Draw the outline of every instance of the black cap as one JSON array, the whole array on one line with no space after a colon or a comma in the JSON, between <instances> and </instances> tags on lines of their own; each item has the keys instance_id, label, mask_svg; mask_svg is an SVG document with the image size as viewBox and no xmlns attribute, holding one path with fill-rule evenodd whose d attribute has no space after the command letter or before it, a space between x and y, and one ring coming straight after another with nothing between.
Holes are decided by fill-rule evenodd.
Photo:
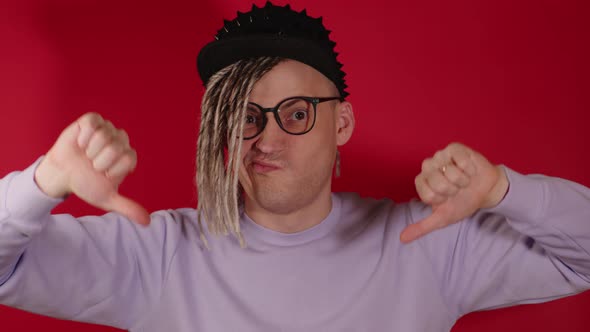
<instances>
[{"instance_id":1,"label":"black cap","mask_svg":"<svg viewBox=\"0 0 590 332\"><path fill-rule=\"evenodd\" d=\"M267 2L265 6L260 8L254 5L250 12L242 13L238 11L236 18L230 21L224 20L224 26L218 32L214 40L203 47L200 52L197 59L197 65L200 76L205 85L213 74L227 66L242 59L265 56L274 56L297 60L314 68L323 74L335 84L342 98L347 96L345 80L345 73L341 70L342 64L337 61L338 53L334 52L335 42L329 39L330 31L325 29L322 22L322 17L314 18L308 16L305 9L300 12L292 11L290 6L280 7Z\"/></svg>"}]
</instances>

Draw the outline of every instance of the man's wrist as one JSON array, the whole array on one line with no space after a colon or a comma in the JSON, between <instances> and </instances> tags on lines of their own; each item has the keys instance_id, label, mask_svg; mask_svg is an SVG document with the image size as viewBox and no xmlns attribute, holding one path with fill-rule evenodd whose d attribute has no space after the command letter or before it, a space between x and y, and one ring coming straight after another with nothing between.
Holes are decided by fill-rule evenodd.
<instances>
[{"instance_id":1,"label":"man's wrist","mask_svg":"<svg viewBox=\"0 0 590 332\"><path fill-rule=\"evenodd\" d=\"M507 193L509 189L509 181L507 176L504 170L501 166L495 166L498 174L498 178L495 184L489 193L487 198L484 203L482 207L483 209L487 209L495 207L503 200Z\"/></svg>"},{"instance_id":2,"label":"man's wrist","mask_svg":"<svg viewBox=\"0 0 590 332\"><path fill-rule=\"evenodd\" d=\"M54 207L63 202L63 197L62 199L49 196L41 190L34 180L35 172L43 158L42 157L21 172L16 174L8 183L4 208L8 212L10 216L16 220L34 220L36 225L38 220L42 219L49 214ZM23 233L29 234L29 230Z\"/></svg>"},{"instance_id":3,"label":"man's wrist","mask_svg":"<svg viewBox=\"0 0 590 332\"><path fill-rule=\"evenodd\" d=\"M35 170L34 177L34 181L38 188L46 195L52 198L63 199L69 195L69 191L62 185L66 182L62 173L48 161L47 157L44 157L43 159Z\"/></svg>"}]
</instances>

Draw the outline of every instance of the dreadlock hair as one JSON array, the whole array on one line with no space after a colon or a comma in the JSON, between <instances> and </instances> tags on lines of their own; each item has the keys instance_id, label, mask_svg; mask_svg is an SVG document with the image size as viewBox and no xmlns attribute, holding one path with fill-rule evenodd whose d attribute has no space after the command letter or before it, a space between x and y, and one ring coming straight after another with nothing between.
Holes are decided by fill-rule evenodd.
<instances>
[{"instance_id":1,"label":"dreadlock hair","mask_svg":"<svg viewBox=\"0 0 590 332\"><path fill-rule=\"evenodd\" d=\"M266 73L284 59L277 57L260 57L240 60L216 72L208 81L201 105L201 115L200 132L197 145L197 180L198 202L197 209L200 237L206 247L209 248L203 229L202 218L206 220L208 231L216 235L225 235L229 233L236 236L242 249L246 246L244 239L240 230L239 217L239 203L242 191L238 181L238 172L241 162L242 137L245 113L249 96L255 83ZM227 148L227 160L225 154Z\"/></svg>"}]
</instances>

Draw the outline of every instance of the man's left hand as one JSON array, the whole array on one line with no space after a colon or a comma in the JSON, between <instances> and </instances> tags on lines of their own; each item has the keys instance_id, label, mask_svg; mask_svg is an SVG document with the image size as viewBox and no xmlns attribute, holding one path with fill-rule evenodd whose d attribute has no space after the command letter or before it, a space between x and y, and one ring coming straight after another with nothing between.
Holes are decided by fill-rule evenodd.
<instances>
[{"instance_id":1,"label":"man's left hand","mask_svg":"<svg viewBox=\"0 0 590 332\"><path fill-rule=\"evenodd\" d=\"M490 163L484 156L464 145L457 143L452 143L442 150L435 153L433 157L423 161L421 173L415 178L416 190L421 200L432 207L432 214L424 219L407 227L401 232L400 240L404 243L408 243L433 231L458 222L474 214L477 210L496 206L504 197L508 190L509 184L507 177L501 168Z\"/></svg>"}]
</instances>

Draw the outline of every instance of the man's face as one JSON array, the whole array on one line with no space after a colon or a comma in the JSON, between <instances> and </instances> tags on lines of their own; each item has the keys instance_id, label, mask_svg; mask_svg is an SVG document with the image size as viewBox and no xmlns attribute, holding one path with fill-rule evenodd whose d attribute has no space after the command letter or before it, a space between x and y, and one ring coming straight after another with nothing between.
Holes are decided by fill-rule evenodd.
<instances>
[{"instance_id":1,"label":"man's face","mask_svg":"<svg viewBox=\"0 0 590 332\"><path fill-rule=\"evenodd\" d=\"M247 208L262 209L277 214L287 214L306 206L320 195L331 192L331 177L337 144L339 101L335 100L317 104L316 121L312 130L304 135L291 135L283 131L276 122L272 113L266 113L268 121L263 132L254 138L243 142L242 153L242 163L239 173L239 180L245 192ZM311 67L296 61L288 60L280 63L267 73L256 83L250 96L249 101L266 108L273 107L286 98L294 96L327 97L338 96L338 91L331 81Z\"/></svg>"}]
</instances>

